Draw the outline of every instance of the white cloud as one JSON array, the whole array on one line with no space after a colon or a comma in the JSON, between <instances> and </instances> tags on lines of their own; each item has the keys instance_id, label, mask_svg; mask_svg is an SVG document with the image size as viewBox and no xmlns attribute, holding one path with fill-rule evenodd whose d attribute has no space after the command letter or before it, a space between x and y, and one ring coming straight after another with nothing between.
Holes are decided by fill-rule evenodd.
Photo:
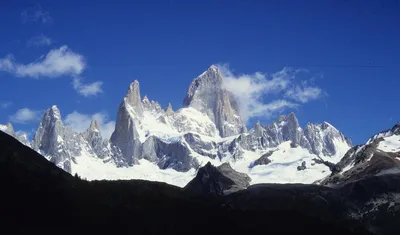
<instances>
[{"instance_id":1,"label":"white cloud","mask_svg":"<svg viewBox=\"0 0 400 235\"><path fill-rule=\"evenodd\" d=\"M35 47L44 46L48 46L52 44L53 42L53 40L46 36L42 34L33 37L27 41L27 45L30 46L37 46Z\"/></svg>"},{"instance_id":2,"label":"white cloud","mask_svg":"<svg viewBox=\"0 0 400 235\"><path fill-rule=\"evenodd\" d=\"M14 61L14 58L12 54L10 54L3 58L0 58L0 71L13 72L15 69L13 59Z\"/></svg>"},{"instance_id":3,"label":"white cloud","mask_svg":"<svg viewBox=\"0 0 400 235\"><path fill-rule=\"evenodd\" d=\"M44 11L40 5L38 3L37 5L27 8L21 12L21 18L23 23L32 22L36 22L44 24L49 24L53 22L53 20L49 13L49 12Z\"/></svg>"},{"instance_id":4,"label":"white cloud","mask_svg":"<svg viewBox=\"0 0 400 235\"><path fill-rule=\"evenodd\" d=\"M296 75L301 72L308 72L307 70L301 69L295 69L288 67L283 68L281 71L269 75L258 72L251 74L234 75L227 65L220 65L218 66L224 77L223 84L224 88L233 93L237 97L242 117L246 123L250 118L257 117L269 117L275 114L283 111L287 108L295 108L299 106L299 104L283 99L284 97L288 97L300 102L305 103L313 99L319 98L314 89L302 89L299 91L293 88L297 84ZM274 96L273 98L269 97L269 102L266 101L267 96ZM286 93L291 95L281 95Z\"/></svg>"},{"instance_id":5,"label":"white cloud","mask_svg":"<svg viewBox=\"0 0 400 235\"><path fill-rule=\"evenodd\" d=\"M10 117L10 121L17 123L25 124L30 122L39 120L40 111L33 110L26 108L21 108L23 109L19 109L16 113L11 116Z\"/></svg>"},{"instance_id":6,"label":"white cloud","mask_svg":"<svg viewBox=\"0 0 400 235\"><path fill-rule=\"evenodd\" d=\"M96 81L92 83L86 84L82 84L82 83L80 78L74 78L73 82L73 86L76 91L80 94L86 97L90 96L94 96L98 94L103 92L102 88L101 87L103 83L102 81Z\"/></svg>"},{"instance_id":7,"label":"white cloud","mask_svg":"<svg viewBox=\"0 0 400 235\"><path fill-rule=\"evenodd\" d=\"M30 77L34 78L49 77L53 78L62 76L66 75L70 75L75 76L80 74L84 71L85 67L85 60L83 56L70 50L68 46L64 45L58 49L54 49L49 51L47 55L43 56L38 60L34 62L27 64L22 64L16 63L12 55L9 55L4 58L0 59L0 70L12 73L20 77Z\"/></svg>"},{"instance_id":8,"label":"white cloud","mask_svg":"<svg viewBox=\"0 0 400 235\"><path fill-rule=\"evenodd\" d=\"M0 101L0 107L4 109L10 107L13 103L12 102L4 101Z\"/></svg>"},{"instance_id":9,"label":"white cloud","mask_svg":"<svg viewBox=\"0 0 400 235\"><path fill-rule=\"evenodd\" d=\"M103 137L109 139L115 127L115 121L109 121L108 118L107 114L100 112L89 115L90 114L85 114L74 111L66 116L64 122L67 126L71 127L74 131L79 132L83 132L89 127L92 120L97 120L99 124L100 130Z\"/></svg>"},{"instance_id":10,"label":"white cloud","mask_svg":"<svg viewBox=\"0 0 400 235\"><path fill-rule=\"evenodd\" d=\"M312 100L315 100L322 97L324 93L320 88L316 87L301 87L297 85L295 87L290 89L286 91L285 96L294 100L302 103L306 103Z\"/></svg>"}]
</instances>

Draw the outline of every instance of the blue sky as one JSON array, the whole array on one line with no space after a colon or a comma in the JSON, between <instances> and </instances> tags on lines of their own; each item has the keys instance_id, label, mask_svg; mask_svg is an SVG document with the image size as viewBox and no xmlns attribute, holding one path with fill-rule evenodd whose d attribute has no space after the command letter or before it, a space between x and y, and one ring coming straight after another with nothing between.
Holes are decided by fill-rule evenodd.
<instances>
[{"instance_id":1,"label":"blue sky","mask_svg":"<svg viewBox=\"0 0 400 235\"><path fill-rule=\"evenodd\" d=\"M379 131L389 128L400 120L399 98L400 72L400 1L252 1L248 0L234 1L95 1L28 1L17 0L0 2L0 77L1 81L0 104L0 124L11 120L15 129L31 132L36 129L43 111L54 104L58 106L66 122L78 129L82 129L92 117L100 119L104 129L111 130L119 104L129 85L135 79L139 80L142 94L159 102L164 108L170 101L174 109L180 108L189 83L212 64L226 65L232 78L241 81L247 81L255 96L240 97L247 101L257 101L261 107L268 107L276 101L286 101L291 104L262 113L251 110L248 122L249 127L258 119L263 123L269 123L281 113L295 112L301 124L328 121L357 143L365 142L367 138ZM269 90L268 83L285 68L293 72L282 79L289 84L285 89ZM264 86L258 92L256 86L260 84Z\"/></svg>"}]
</instances>

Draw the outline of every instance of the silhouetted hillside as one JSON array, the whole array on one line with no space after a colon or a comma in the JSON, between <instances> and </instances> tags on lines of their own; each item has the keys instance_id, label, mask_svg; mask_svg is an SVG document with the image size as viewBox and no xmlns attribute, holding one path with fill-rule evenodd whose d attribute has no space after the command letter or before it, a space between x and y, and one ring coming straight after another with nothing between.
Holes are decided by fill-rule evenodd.
<instances>
[{"instance_id":1,"label":"silhouetted hillside","mask_svg":"<svg viewBox=\"0 0 400 235\"><path fill-rule=\"evenodd\" d=\"M80 229L89 228L90 233L105 233L110 229L118 234L122 230L134 234L248 234L259 232L266 234L282 233L293 234L346 234L365 233L356 223L340 218L342 207L335 209L344 200L339 198L332 204L324 199L316 197L321 187L317 186L258 186L254 186L249 189L221 197L198 196L168 184L138 180L124 181L84 181L63 171L32 150L5 133L0 132L0 213L2 230L12 229L31 228L35 228L39 231L70 232L79 233ZM333 190L326 189L326 195L334 194ZM300 190L302 196L298 197ZM327 204L331 206L318 206Z\"/></svg>"}]
</instances>

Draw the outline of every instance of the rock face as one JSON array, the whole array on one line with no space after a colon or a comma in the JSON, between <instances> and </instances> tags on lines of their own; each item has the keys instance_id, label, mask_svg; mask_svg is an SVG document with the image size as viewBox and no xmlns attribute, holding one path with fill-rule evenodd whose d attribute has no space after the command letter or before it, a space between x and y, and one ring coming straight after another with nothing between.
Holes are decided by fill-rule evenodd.
<instances>
[{"instance_id":1,"label":"rock face","mask_svg":"<svg viewBox=\"0 0 400 235\"><path fill-rule=\"evenodd\" d=\"M215 123L221 137L231 136L246 132L246 127L240 115L240 112L238 104L233 94L223 88L223 75L216 66L212 65L207 71L202 74L191 83L189 87L183 103L184 107L191 107L196 109L203 113L206 113L211 120Z\"/></svg>"},{"instance_id":2,"label":"rock face","mask_svg":"<svg viewBox=\"0 0 400 235\"><path fill-rule=\"evenodd\" d=\"M141 157L155 163L162 169L172 168L179 171L187 171L192 168L197 168L200 164L192 157L189 149L186 145L179 141L177 142L168 143L161 141L158 137L151 136L146 140L142 146L141 153Z\"/></svg>"},{"instance_id":3,"label":"rock face","mask_svg":"<svg viewBox=\"0 0 400 235\"><path fill-rule=\"evenodd\" d=\"M255 161L252 163L250 167L253 167L259 165L267 165L272 162L271 161L269 158L273 153L273 151L271 151L267 152L267 153L263 155Z\"/></svg>"},{"instance_id":4,"label":"rock face","mask_svg":"<svg viewBox=\"0 0 400 235\"><path fill-rule=\"evenodd\" d=\"M263 126L258 122L256 124L248 133L241 134L237 139L241 147L246 150L261 150L276 147L286 141L291 141L291 147L301 147L310 151L309 152L318 156L332 156L336 154L341 147L348 148L352 146L351 141L335 128L331 125L325 122L322 124L308 124L304 131L300 126L297 118L293 112L286 116L281 115L275 123Z\"/></svg>"},{"instance_id":5,"label":"rock face","mask_svg":"<svg viewBox=\"0 0 400 235\"><path fill-rule=\"evenodd\" d=\"M306 137L310 144L311 151L318 155L322 155L320 154L331 156L336 153L335 145L334 140L339 141L345 143L350 147L352 144L350 139L346 137L330 124L326 122L322 124L312 124L308 123L305 129L304 133Z\"/></svg>"},{"instance_id":6,"label":"rock face","mask_svg":"<svg viewBox=\"0 0 400 235\"><path fill-rule=\"evenodd\" d=\"M95 155L100 158L103 159L113 155L112 154L109 150L108 143L108 140L104 140L101 134L98 122L97 120L92 120L92 121L89 127L86 131L82 133L83 138L84 138L92 149Z\"/></svg>"},{"instance_id":7,"label":"rock face","mask_svg":"<svg viewBox=\"0 0 400 235\"><path fill-rule=\"evenodd\" d=\"M121 152L123 157L129 165L135 164L135 161L139 155L140 143L139 138L138 127L140 124L140 119L143 118L143 108L141 100L140 93L139 83L137 80L131 83L127 93L120 105L118 110L115 130L112 135L110 139L111 144L112 144L119 148Z\"/></svg>"},{"instance_id":8,"label":"rock face","mask_svg":"<svg viewBox=\"0 0 400 235\"><path fill-rule=\"evenodd\" d=\"M229 163L225 163L217 167L213 166L209 161L205 166L200 168L195 178L187 184L184 189L185 190L192 193L202 195L213 195L220 196L225 195L241 190L246 189L250 184L251 179L246 174L240 173L232 169Z\"/></svg>"},{"instance_id":9,"label":"rock face","mask_svg":"<svg viewBox=\"0 0 400 235\"><path fill-rule=\"evenodd\" d=\"M79 155L81 149L81 145L74 143L76 142L83 142L83 138L79 141L77 140L79 139L78 134L73 132L71 129L64 126L61 119L61 115L59 109L54 105L46 111L41 121L38 129L33 139L32 144L32 148L42 154L55 164L66 171L71 172L71 159L75 156Z\"/></svg>"},{"instance_id":10,"label":"rock face","mask_svg":"<svg viewBox=\"0 0 400 235\"><path fill-rule=\"evenodd\" d=\"M38 129L34 136L32 143L32 148L43 155L49 160L59 167L70 173L72 172L71 166L76 162L78 158L85 157L90 157L103 159L106 158L110 159L111 157L118 164L120 157L120 152L108 144L108 142L102 139L97 121L92 121L89 128L85 132L81 133L74 132L71 128L63 125L59 109L55 105L48 109L47 109L41 121Z\"/></svg>"}]
</instances>

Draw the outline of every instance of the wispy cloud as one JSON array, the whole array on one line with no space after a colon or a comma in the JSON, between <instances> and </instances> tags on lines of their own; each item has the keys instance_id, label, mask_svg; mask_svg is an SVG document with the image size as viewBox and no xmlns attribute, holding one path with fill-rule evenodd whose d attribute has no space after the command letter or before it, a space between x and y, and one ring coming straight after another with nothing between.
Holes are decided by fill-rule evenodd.
<instances>
[{"instance_id":1,"label":"wispy cloud","mask_svg":"<svg viewBox=\"0 0 400 235\"><path fill-rule=\"evenodd\" d=\"M96 81L92 83L84 84L82 83L80 78L74 78L73 82L73 86L76 91L80 94L86 97L93 96L103 92L102 88L101 87L103 83L102 81Z\"/></svg>"},{"instance_id":2,"label":"wispy cloud","mask_svg":"<svg viewBox=\"0 0 400 235\"><path fill-rule=\"evenodd\" d=\"M39 111L28 109L30 108L23 108L21 109L20 109L14 114L10 116L10 121L17 123L24 124L35 121L39 120L40 116L39 118L40 113Z\"/></svg>"},{"instance_id":3,"label":"wispy cloud","mask_svg":"<svg viewBox=\"0 0 400 235\"><path fill-rule=\"evenodd\" d=\"M53 40L46 36L42 34L35 36L31 38L27 41L27 45L30 46L40 47L41 46L48 46L52 44L53 42Z\"/></svg>"},{"instance_id":4,"label":"wispy cloud","mask_svg":"<svg viewBox=\"0 0 400 235\"><path fill-rule=\"evenodd\" d=\"M12 55L9 55L5 57L0 59L0 71L5 71L13 74L20 77L42 78L47 77L53 78L67 75L74 76L81 74L84 70L86 65L85 60L83 56L71 50L65 45L57 49L50 50L47 55L42 56L41 58L36 61L32 62L28 64L23 64L17 63Z\"/></svg>"},{"instance_id":5,"label":"wispy cloud","mask_svg":"<svg viewBox=\"0 0 400 235\"><path fill-rule=\"evenodd\" d=\"M321 98L325 93L318 87L302 87L298 85L296 85L296 86L286 91L285 96L286 97L302 103L306 103L312 100L315 100Z\"/></svg>"},{"instance_id":6,"label":"wispy cloud","mask_svg":"<svg viewBox=\"0 0 400 235\"><path fill-rule=\"evenodd\" d=\"M270 117L275 114L283 111L288 108L296 108L300 104L296 102L304 103L318 98L322 95L322 90L316 87L299 87L299 84L307 84L301 81L297 81L297 75L300 73L307 73L308 71L304 69L297 69L286 67L279 71L270 75L259 72L252 74L246 74L236 75L231 71L227 65L217 65L224 76L223 84L224 88L231 92L237 97L242 117L245 122L254 117ZM295 102L285 99L286 97L295 101Z\"/></svg>"},{"instance_id":7,"label":"wispy cloud","mask_svg":"<svg viewBox=\"0 0 400 235\"><path fill-rule=\"evenodd\" d=\"M43 10L42 7L38 4L27 8L21 12L21 19L23 23L34 22L45 24L49 24L53 23L53 18L50 16L49 12Z\"/></svg>"},{"instance_id":8,"label":"wispy cloud","mask_svg":"<svg viewBox=\"0 0 400 235\"><path fill-rule=\"evenodd\" d=\"M103 137L108 139L112 136L111 135L115 128L115 121L109 121L108 116L105 112L100 112L92 114L85 114L74 111L66 116L64 122L67 126L71 127L74 131L79 132L83 132L89 127L92 120L97 120L99 124L99 127Z\"/></svg>"},{"instance_id":9,"label":"wispy cloud","mask_svg":"<svg viewBox=\"0 0 400 235\"><path fill-rule=\"evenodd\" d=\"M0 107L4 109L9 107L14 103L7 101L0 101Z\"/></svg>"}]
</instances>

